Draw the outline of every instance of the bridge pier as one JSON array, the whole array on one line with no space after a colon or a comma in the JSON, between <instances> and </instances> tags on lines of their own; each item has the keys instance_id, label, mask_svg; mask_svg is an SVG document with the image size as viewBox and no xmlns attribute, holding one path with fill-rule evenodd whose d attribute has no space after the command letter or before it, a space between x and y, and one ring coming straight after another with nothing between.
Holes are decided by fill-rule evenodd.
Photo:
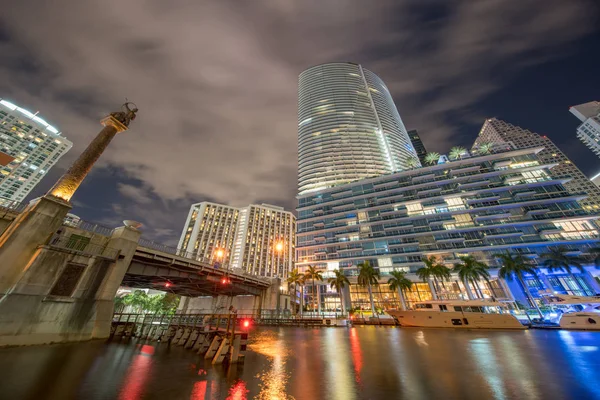
<instances>
[{"instance_id":1,"label":"bridge pier","mask_svg":"<svg viewBox=\"0 0 600 400\"><path fill-rule=\"evenodd\" d=\"M19 240L7 240L0 249L0 271L4 278L0 298L0 346L11 345L27 345L84 340L109 337L114 305L114 296L135 250L140 233L132 228L124 227L115 229L110 237L90 232L82 232L73 228L47 223L48 215L55 215L57 221L62 224L62 218L58 216L68 209L58 202L41 199L35 203L30 212L34 214L14 221L20 225L4 233L18 235ZM13 257L15 247L28 257ZM48 238L42 240L38 237L44 231ZM41 217L37 211L40 204L43 212ZM37 230L35 234L28 236L30 230Z\"/></svg>"}]
</instances>

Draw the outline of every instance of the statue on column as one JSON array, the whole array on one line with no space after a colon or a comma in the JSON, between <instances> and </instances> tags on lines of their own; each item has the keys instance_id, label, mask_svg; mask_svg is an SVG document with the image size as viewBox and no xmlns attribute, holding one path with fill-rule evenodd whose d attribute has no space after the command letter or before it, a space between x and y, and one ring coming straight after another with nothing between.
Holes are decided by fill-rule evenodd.
<instances>
[{"instance_id":1,"label":"statue on column","mask_svg":"<svg viewBox=\"0 0 600 400\"><path fill-rule=\"evenodd\" d=\"M121 107L125 110L123 111L110 113L110 115L127 127L129 126L130 122L136 118L136 114L138 111L138 109L133 102L127 102ZM130 108L131 104L134 108Z\"/></svg>"},{"instance_id":2,"label":"statue on column","mask_svg":"<svg viewBox=\"0 0 600 400\"><path fill-rule=\"evenodd\" d=\"M67 171L52 188L49 192L50 196L61 199L68 202L85 178L91 169L117 133L122 132L127 130L131 121L135 119L138 109L134 103L130 102L126 102L122 107L122 111L111 113L100 121L105 126Z\"/></svg>"}]
</instances>

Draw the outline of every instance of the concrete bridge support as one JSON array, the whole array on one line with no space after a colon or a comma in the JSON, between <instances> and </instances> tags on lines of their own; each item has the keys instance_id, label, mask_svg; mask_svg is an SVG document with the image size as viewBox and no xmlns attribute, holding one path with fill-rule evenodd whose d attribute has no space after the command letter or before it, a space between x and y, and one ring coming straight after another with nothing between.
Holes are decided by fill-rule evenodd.
<instances>
[{"instance_id":1,"label":"concrete bridge support","mask_svg":"<svg viewBox=\"0 0 600 400\"><path fill-rule=\"evenodd\" d=\"M25 345L105 338L109 336L113 309L113 298L135 250L140 233L131 228L116 228L110 238L89 232L75 232L73 228L63 227L62 222L70 206L61 200L49 197L44 197L33 201L23 213L17 217L0 238L0 345Z\"/></svg>"}]
</instances>

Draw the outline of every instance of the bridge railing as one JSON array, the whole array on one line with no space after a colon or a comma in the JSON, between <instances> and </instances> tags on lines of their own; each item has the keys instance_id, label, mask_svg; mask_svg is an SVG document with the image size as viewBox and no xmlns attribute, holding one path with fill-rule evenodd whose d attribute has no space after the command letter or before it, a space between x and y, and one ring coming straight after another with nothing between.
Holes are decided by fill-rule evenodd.
<instances>
[{"instance_id":1,"label":"bridge railing","mask_svg":"<svg viewBox=\"0 0 600 400\"><path fill-rule=\"evenodd\" d=\"M62 225L66 226L80 229L88 232L95 233L106 236L112 236L113 229L94 222L87 221L79 219L74 221L65 221Z\"/></svg>"},{"instance_id":2,"label":"bridge railing","mask_svg":"<svg viewBox=\"0 0 600 400\"><path fill-rule=\"evenodd\" d=\"M189 252L183 249L178 248L174 246L167 245L155 242L151 240L141 237L138 243L141 247L145 247L151 249L160 251L165 253L179 256L185 258L191 259L202 262L210 262L210 260L202 258L198 258L196 252Z\"/></svg>"}]
</instances>

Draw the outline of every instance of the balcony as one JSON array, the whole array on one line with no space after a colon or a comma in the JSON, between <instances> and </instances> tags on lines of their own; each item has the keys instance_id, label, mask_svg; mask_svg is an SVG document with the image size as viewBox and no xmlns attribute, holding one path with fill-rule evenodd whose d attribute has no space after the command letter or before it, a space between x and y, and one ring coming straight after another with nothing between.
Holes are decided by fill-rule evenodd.
<instances>
[{"instance_id":1,"label":"balcony","mask_svg":"<svg viewBox=\"0 0 600 400\"><path fill-rule=\"evenodd\" d=\"M469 205L480 202L495 201L496 201L500 200L500 196L494 195L490 196L483 196L472 198L470 198L466 201Z\"/></svg>"},{"instance_id":2,"label":"balcony","mask_svg":"<svg viewBox=\"0 0 600 400\"><path fill-rule=\"evenodd\" d=\"M488 240L501 238L516 237L522 236L525 234L524 233L520 231L515 231L517 232L511 232L492 234L486 235L485 234L484 239Z\"/></svg>"},{"instance_id":3,"label":"balcony","mask_svg":"<svg viewBox=\"0 0 600 400\"><path fill-rule=\"evenodd\" d=\"M458 237L456 238L437 239L436 238L436 243L457 243L464 242L466 239L463 237Z\"/></svg>"},{"instance_id":4,"label":"balcony","mask_svg":"<svg viewBox=\"0 0 600 400\"><path fill-rule=\"evenodd\" d=\"M474 221L477 222L488 220L498 219L507 218L511 216L511 214L509 213L500 213L496 214L480 215L474 217Z\"/></svg>"}]
</instances>

